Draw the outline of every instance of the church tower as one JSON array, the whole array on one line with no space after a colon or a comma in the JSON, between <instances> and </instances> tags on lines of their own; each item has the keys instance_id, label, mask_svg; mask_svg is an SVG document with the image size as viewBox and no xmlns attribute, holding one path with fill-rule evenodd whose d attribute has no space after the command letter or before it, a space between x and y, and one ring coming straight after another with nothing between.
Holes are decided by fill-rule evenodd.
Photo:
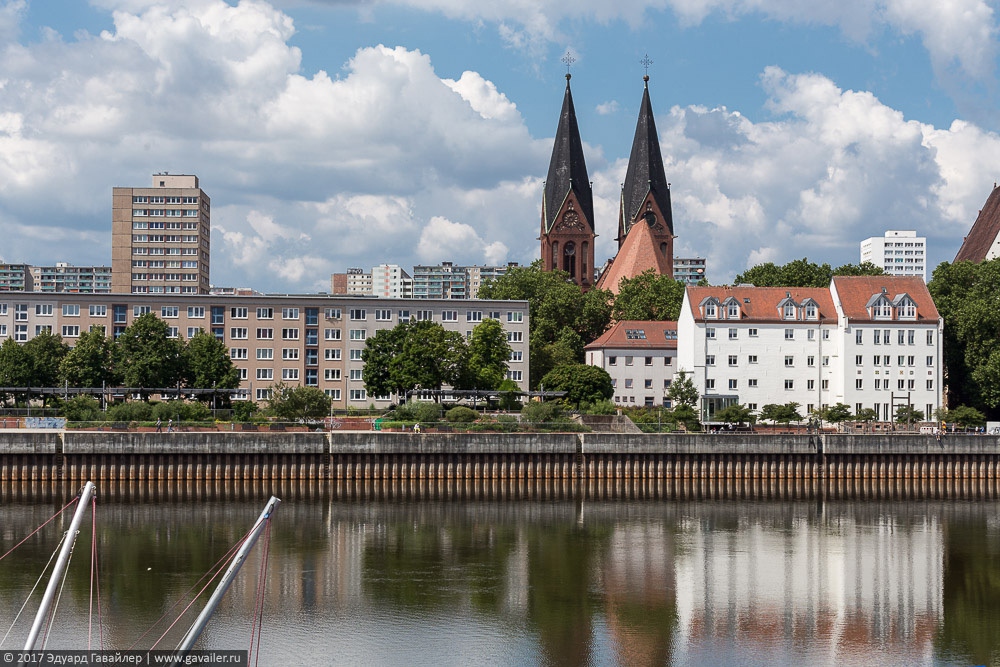
<instances>
[{"instance_id":1,"label":"church tower","mask_svg":"<svg viewBox=\"0 0 1000 667\"><path fill-rule=\"evenodd\" d=\"M558 269L568 272L572 280L583 289L589 289L593 284L594 262L594 225L592 188L584 157L570 86L571 75L567 73L565 95L543 195L540 239L543 267L547 272Z\"/></svg>"},{"instance_id":2,"label":"church tower","mask_svg":"<svg viewBox=\"0 0 1000 667\"><path fill-rule=\"evenodd\" d=\"M650 268L658 275L673 276L673 226L669 184L666 179L648 88L649 76L646 74L640 110L620 201L618 235L619 252L602 274L597 286L617 293L619 281L623 278L633 278Z\"/></svg>"}]
</instances>

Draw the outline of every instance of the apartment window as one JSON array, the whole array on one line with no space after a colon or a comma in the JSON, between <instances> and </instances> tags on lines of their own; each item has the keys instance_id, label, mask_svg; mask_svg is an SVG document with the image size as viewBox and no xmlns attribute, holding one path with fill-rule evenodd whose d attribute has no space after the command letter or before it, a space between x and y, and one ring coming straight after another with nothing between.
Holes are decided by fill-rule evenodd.
<instances>
[{"instance_id":1,"label":"apartment window","mask_svg":"<svg viewBox=\"0 0 1000 667\"><path fill-rule=\"evenodd\" d=\"M179 338L179 328L175 326L169 326L167 332L167 338Z\"/></svg>"},{"instance_id":2,"label":"apartment window","mask_svg":"<svg viewBox=\"0 0 1000 667\"><path fill-rule=\"evenodd\" d=\"M522 322L523 320L523 312L513 311L507 311L507 320L509 323Z\"/></svg>"},{"instance_id":3,"label":"apartment window","mask_svg":"<svg viewBox=\"0 0 1000 667\"><path fill-rule=\"evenodd\" d=\"M881 330L875 328L874 333L874 344L877 345L881 345L882 339L881 334Z\"/></svg>"},{"instance_id":4,"label":"apartment window","mask_svg":"<svg viewBox=\"0 0 1000 667\"><path fill-rule=\"evenodd\" d=\"M791 355L786 355L784 358L784 363L785 367L789 367L794 366L794 357Z\"/></svg>"},{"instance_id":5,"label":"apartment window","mask_svg":"<svg viewBox=\"0 0 1000 667\"><path fill-rule=\"evenodd\" d=\"M300 308L282 308L282 319L287 320L298 320L300 315Z\"/></svg>"},{"instance_id":6,"label":"apartment window","mask_svg":"<svg viewBox=\"0 0 1000 667\"><path fill-rule=\"evenodd\" d=\"M363 361L363 349L357 348L359 349L349 349L349 359L352 361Z\"/></svg>"},{"instance_id":7,"label":"apartment window","mask_svg":"<svg viewBox=\"0 0 1000 667\"><path fill-rule=\"evenodd\" d=\"M716 306L712 303L708 303L705 308L706 317L712 317L712 318L716 317Z\"/></svg>"},{"instance_id":8,"label":"apartment window","mask_svg":"<svg viewBox=\"0 0 1000 667\"><path fill-rule=\"evenodd\" d=\"M256 328L256 338L259 340L269 340L273 339L274 335L274 330L271 328Z\"/></svg>"},{"instance_id":9,"label":"apartment window","mask_svg":"<svg viewBox=\"0 0 1000 667\"><path fill-rule=\"evenodd\" d=\"M273 319L273 308L265 307L258 307L256 310L256 315L257 319Z\"/></svg>"},{"instance_id":10,"label":"apartment window","mask_svg":"<svg viewBox=\"0 0 1000 667\"><path fill-rule=\"evenodd\" d=\"M857 330L856 331L856 344L860 345L863 344L863 331L859 329Z\"/></svg>"},{"instance_id":11,"label":"apartment window","mask_svg":"<svg viewBox=\"0 0 1000 667\"><path fill-rule=\"evenodd\" d=\"M375 309L375 321L391 321L392 318L391 309Z\"/></svg>"},{"instance_id":12,"label":"apartment window","mask_svg":"<svg viewBox=\"0 0 1000 667\"><path fill-rule=\"evenodd\" d=\"M791 303L786 303L783 308L783 319L795 319L795 306Z\"/></svg>"},{"instance_id":13,"label":"apartment window","mask_svg":"<svg viewBox=\"0 0 1000 667\"><path fill-rule=\"evenodd\" d=\"M522 381L523 377L523 371L519 370L508 370L506 373L506 379L513 381L518 382Z\"/></svg>"},{"instance_id":14,"label":"apartment window","mask_svg":"<svg viewBox=\"0 0 1000 667\"><path fill-rule=\"evenodd\" d=\"M326 308L324 311L324 315L326 319L341 319L341 309L337 308Z\"/></svg>"},{"instance_id":15,"label":"apartment window","mask_svg":"<svg viewBox=\"0 0 1000 667\"><path fill-rule=\"evenodd\" d=\"M258 348L256 351L256 356L257 360L273 360L274 356L273 348Z\"/></svg>"},{"instance_id":16,"label":"apartment window","mask_svg":"<svg viewBox=\"0 0 1000 667\"><path fill-rule=\"evenodd\" d=\"M934 357L932 356L927 356L926 359L926 365L931 368L934 364Z\"/></svg>"},{"instance_id":17,"label":"apartment window","mask_svg":"<svg viewBox=\"0 0 1000 667\"><path fill-rule=\"evenodd\" d=\"M482 311L467 311L467 322L482 322Z\"/></svg>"},{"instance_id":18,"label":"apartment window","mask_svg":"<svg viewBox=\"0 0 1000 667\"><path fill-rule=\"evenodd\" d=\"M750 378L752 379L748 379L747 383L749 388L757 388L758 386L758 380L755 378Z\"/></svg>"},{"instance_id":19,"label":"apartment window","mask_svg":"<svg viewBox=\"0 0 1000 667\"><path fill-rule=\"evenodd\" d=\"M350 369L350 381L359 381L363 380L363 369Z\"/></svg>"},{"instance_id":20,"label":"apartment window","mask_svg":"<svg viewBox=\"0 0 1000 667\"><path fill-rule=\"evenodd\" d=\"M353 341L357 341L366 340L367 332L365 329L353 329L349 331L349 339Z\"/></svg>"},{"instance_id":21,"label":"apartment window","mask_svg":"<svg viewBox=\"0 0 1000 667\"><path fill-rule=\"evenodd\" d=\"M907 389L911 391L915 390L915 380L909 379L911 380L907 380Z\"/></svg>"},{"instance_id":22,"label":"apartment window","mask_svg":"<svg viewBox=\"0 0 1000 667\"><path fill-rule=\"evenodd\" d=\"M855 362L857 366L862 366L863 364L863 355L856 355Z\"/></svg>"},{"instance_id":23,"label":"apartment window","mask_svg":"<svg viewBox=\"0 0 1000 667\"><path fill-rule=\"evenodd\" d=\"M283 328L282 331L282 340L299 340L299 328Z\"/></svg>"},{"instance_id":24,"label":"apartment window","mask_svg":"<svg viewBox=\"0 0 1000 667\"><path fill-rule=\"evenodd\" d=\"M663 388L668 390L671 385L672 381L669 379L664 379L663 384Z\"/></svg>"},{"instance_id":25,"label":"apartment window","mask_svg":"<svg viewBox=\"0 0 1000 667\"><path fill-rule=\"evenodd\" d=\"M890 365L890 356L888 355L884 355L883 358L883 365L888 366Z\"/></svg>"},{"instance_id":26,"label":"apartment window","mask_svg":"<svg viewBox=\"0 0 1000 667\"><path fill-rule=\"evenodd\" d=\"M933 331L929 330L926 333L926 344L928 345L932 345L934 344L933 339Z\"/></svg>"},{"instance_id":27,"label":"apartment window","mask_svg":"<svg viewBox=\"0 0 1000 667\"><path fill-rule=\"evenodd\" d=\"M706 357L705 362L706 366L714 366L715 364L715 355L706 355Z\"/></svg>"},{"instance_id":28,"label":"apartment window","mask_svg":"<svg viewBox=\"0 0 1000 667\"><path fill-rule=\"evenodd\" d=\"M807 340L811 341L815 339L815 330L811 329L807 330Z\"/></svg>"},{"instance_id":29,"label":"apartment window","mask_svg":"<svg viewBox=\"0 0 1000 667\"><path fill-rule=\"evenodd\" d=\"M327 381L340 381L342 378L342 373L341 369L324 369L324 379Z\"/></svg>"},{"instance_id":30,"label":"apartment window","mask_svg":"<svg viewBox=\"0 0 1000 667\"><path fill-rule=\"evenodd\" d=\"M35 304L35 316L44 316L48 317L53 315L53 304Z\"/></svg>"},{"instance_id":31,"label":"apartment window","mask_svg":"<svg viewBox=\"0 0 1000 667\"><path fill-rule=\"evenodd\" d=\"M612 355L608 357L608 364L609 366L613 366L617 365L617 356Z\"/></svg>"},{"instance_id":32,"label":"apartment window","mask_svg":"<svg viewBox=\"0 0 1000 667\"><path fill-rule=\"evenodd\" d=\"M908 330L907 333L907 344L910 345L914 345L915 343L915 330Z\"/></svg>"},{"instance_id":33,"label":"apartment window","mask_svg":"<svg viewBox=\"0 0 1000 667\"><path fill-rule=\"evenodd\" d=\"M736 366L737 364L737 359L738 359L737 355L729 355L728 358L728 365L731 366Z\"/></svg>"},{"instance_id":34,"label":"apartment window","mask_svg":"<svg viewBox=\"0 0 1000 667\"><path fill-rule=\"evenodd\" d=\"M518 363L523 361L523 352L519 350L515 351L513 349L510 353L509 360L510 363Z\"/></svg>"},{"instance_id":35,"label":"apartment window","mask_svg":"<svg viewBox=\"0 0 1000 667\"><path fill-rule=\"evenodd\" d=\"M273 369L269 368L257 368L256 371L256 380L273 380Z\"/></svg>"},{"instance_id":36,"label":"apartment window","mask_svg":"<svg viewBox=\"0 0 1000 667\"><path fill-rule=\"evenodd\" d=\"M221 306L211 306L211 325L220 325L224 324L225 320L225 308Z\"/></svg>"},{"instance_id":37,"label":"apartment window","mask_svg":"<svg viewBox=\"0 0 1000 667\"><path fill-rule=\"evenodd\" d=\"M808 356L807 357L807 367L814 367L815 365L815 357L811 355L810 355Z\"/></svg>"},{"instance_id":38,"label":"apartment window","mask_svg":"<svg viewBox=\"0 0 1000 667\"><path fill-rule=\"evenodd\" d=\"M758 335L758 330L755 328L752 328L748 329L748 336L751 337L757 337Z\"/></svg>"},{"instance_id":39,"label":"apartment window","mask_svg":"<svg viewBox=\"0 0 1000 667\"><path fill-rule=\"evenodd\" d=\"M738 381L735 379L729 379L728 382L728 386L729 390L736 390L738 387Z\"/></svg>"},{"instance_id":40,"label":"apartment window","mask_svg":"<svg viewBox=\"0 0 1000 667\"><path fill-rule=\"evenodd\" d=\"M897 358L897 365L899 366L903 366L904 364L905 357L903 355L899 355Z\"/></svg>"},{"instance_id":41,"label":"apartment window","mask_svg":"<svg viewBox=\"0 0 1000 667\"><path fill-rule=\"evenodd\" d=\"M89 313L91 317L107 317L107 305L89 305ZM6 307L4 304L2 311L0 315L6 315Z\"/></svg>"},{"instance_id":42,"label":"apartment window","mask_svg":"<svg viewBox=\"0 0 1000 667\"><path fill-rule=\"evenodd\" d=\"M672 357L668 356L663 356L663 361L665 366L668 366L672 364Z\"/></svg>"},{"instance_id":43,"label":"apartment window","mask_svg":"<svg viewBox=\"0 0 1000 667\"><path fill-rule=\"evenodd\" d=\"M738 338L738 329L736 328L729 328L728 331L728 337L730 340L734 340Z\"/></svg>"},{"instance_id":44,"label":"apartment window","mask_svg":"<svg viewBox=\"0 0 1000 667\"><path fill-rule=\"evenodd\" d=\"M341 400L341 389L326 389L324 391L327 397L334 401L338 401Z\"/></svg>"},{"instance_id":45,"label":"apartment window","mask_svg":"<svg viewBox=\"0 0 1000 667\"><path fill-rule=\"evenodd\" d=\"M282 368L282 381L299 381L299 368Z\"/></svg>"},{"instance_id":46,"label":"apartment window","mask_svg":"<svg viewBox=\"0 0 1000 667\"><path fill-rule=\"evenodd\" d=\"M166 319L167 318L175 318L179 317L179 307L175 306L162 306L161 309L161 317Z\"/></svg>"},{"instance_id":47,"label":"apartment window","mask_svg":"<svg viewBox=\"0 0 1000 667\"><path fill-rule=\"evenodd\" d=\"M187 308L187 314L188 318L196 319L200 319L205 317L205 308L201 306L191 306Z\"/></svg>"},{"instance_id":48,"label":"apartment window","mask_svg":"<svg viewBox=\"0 0 1000 667\"><path fill-rule=\"evenodd\" d=\"M784 332L784 336L785 340L793 340L794 338L794 329L785 328Z\"/></svg>"},{"instance_id":49,"label":"apartment window","mask_svg":"<svg viewBox=\"0 0 1000 667\"><path fill-rule=\"evenodd\" d=\"M23 324L16 324L14 332L14 340L17 342L27 342L27 325Z\"/></svg>"},{"instance_id":50,"label":"apartment window","mask_svg":"<svg viewBox=\"0 0 1000 667\"><path fill-rule=\"evenodd\" d=\"M862 390L863 388L863 380L859 378L855 380L856 386L855 385L856 390Z\"/></svg>"},{"instance_id":51,"label":"apartment window","mask_svg":"<svg viewBox=\"0 0 1000 667\"><path fill-rule=\"evenodd\" d=\"M633 364L633 357L631 356L626 356L625 359L625 365L628 366L632 366Z\"/></svg>"},{"instance_id":52,"label":"apartment window","mask_svg":"<svg viewBox=\"0 0 1000 667\"><path fill-rule=\"evenodd\" d=\"M66 304L62 306L62 315L65 317L78 317L80 314L80 306L76 304Z\"/></svg>"},{"instance_id":53,"label":"apartment window","mask_svg":"<svg viewBox=\"0 0 1000 667\"><path fill-rule=\"evenodd\" d=\"M337 341L341 340L341 329L329 328L324 330L324 339L328 341Z\"/></svg>"},{"instance_id":54,"label":"apartment window","mask_svg":"<svg viewBox=\"0 0 1000 667\"><path fill-rule=\"evenodd\" d=\"M80 325L62 325L62 336L65 337L72 338L79 337L80 331Z\"/></svg>"},{"instance_id":55,"label":"apartment window","mask_svg":"<svg viewBox=\"0 0 1000 667\"><path fill-rule=\"evenodd\" d=\"M715 379L706 379L705 382L706 386L706 390L714 390L715 388Z\"/></svg>"},{"instance_id":56,"label":"apartment window","mask_svg":"<svg viewBox=\"0 0 1000 667\"><path fill-rule=\"evenodd\" d=\"M230 358L233 360L244 360L248 359L248 348L230 348Z\"/></svg>"},{"instance_id":57,"label":"apartment window","mask_svg":"<svg viewBox=\"0 0 1000 667\"><path fill-rule=\"evenodd\" d=\"M647 389L651 389L652 387L652 379L645 379L644 382L644 388Z\"/></svg>"},{"instance_id":58,"label":"apartment window","mask_svg":"<svg viewBox=\"0 0 1000 667\"><path fill-rule=\"evenodd\" d=\"M189 340L198 334L198 332L202 330L201 327L187 327L187 337Z\"/></svg>"},{"instance_id":59,"label":"apartment window","mask_svg":"<svg viewBox=\"0 0 1000 667\"><path fill-rule=\"evenodd\" d=\"M248 339L248 328L242 327L235 327L230 329L230 338L235 340Z\"/></svg>"},{"instance_id":60,"label":"apartment window","mask_svg":"<svg viewBox=\"0 0 1000 667\"><path fill-rule=\"evenodd\" d=\"M648 356L644 358L644 365L647 366L652 366L653 364L653 357L649 356Z\"/></svg>"},{"instance_id":61,"label":"apartment window","mask_svg":"<svg viewBox=\"0 0 1000 667\"><path fill-rule=\"evenodd\" d=\"M501 312L497 311L490 311L488 314L489 319L491 319L499 321L501 317Z\"/></svg>"},{"instance_id":62,"label":"apartment window","mask_svg":"<svg viewBox=\"0 0 1000 667\"><path fill-rule=\"evenodd\" d=\"M829 388L829 380L824 378L821 382L821 389L825 391L830 389Z\"/></svg>"},{"instance_id":63,"label":"apartment window","mask_svg":"<svg viewBox=\"0 0 1000 667\"><path fill-rule=\"evenodd\" d=\"M807 381L807 390L811 391L814 390L815 386L815 380L810 379L808 380Z\"/></svg>"},{"instance_id":64,"label":"apartment window","mask_svg":"<svg viewBox=\"0 0 1000 667\"><path fill-rule=\"evenodd\" d=\"M905 340L905 331L901 329L897 331L898 336L897 337L897 344L899 345L903 345Z\"/></svg>"},{"instance_id":65,"label":"apartment window","mask_svg":"<svg viewBox=\"0 0 1000 667\"><path fill-rule=\"evenodd\" d=\"M230 311L231 318L236 319L248 319L248 307L232 307Z\"/></svg>"},{"instance_id":66,"label":"apartment window","mask_svg":"<svg viewBox=\"0 0 1000 667\"><path fill-rule=\"evenodd\" d=\"M784 388L787 390L793 390L794 388L794 380L789 379L785 379L787 380L784 380Z\"/></svg>"},{"instance_id":67,"label":"apartment window","mask_svg":"<svg viewBox=\"0 0 1000 667\"><path fill-rule=\"evenodd\" d=\"M706 339L715 339L716 335L715 328L708 327L710 328L706 328Z\"/></svg>"},{"instance_id":68,"label":"apartment window","mask_svg":"<svg viewBox=\"0 0 1000 667\"><path fill-rule=\"evenodd\" d=\"M442 322L458 322L458 311L446 310L447 311L442 311L441 316Z\"/></svg>"},{"instance_id":69,"label":"apartment window","mask_svg":"<svg viewBox=\"0 0 1000 667\"><path fill-rule=\"evenodd\" d=\"M830 332L828 329L824 329L822 333L822 340L826 341L830 339Z\"/></svg>"},{"instance_id":70,"label":"apartment window","mask_svg":"<svg viewBox=\"0 0 1000 667\"><path fill-rule=\"evenodd\" d=\"M904 390L905 384L905 380L902 379L898 380L897 385L898 390Z\"/></svg>"},{"instance_id":71,"label":"apartment window","mask_svg":"<svg viewBox=\"0 0 1000 667\"><path fill-rule=\"evenodd\" d=\"M758 362L758 356L756 355L748 355L748 356L747 360L749 364L757 364Z\"/></svg>"},{"instance_id":72,"label":"apartment window","mask_svg":"<svg viewBox=\"0 0 1000 667\"><path fill-rule=\"evenodd\" d=\"M883 342L886 346L890 344L890 338L891 330L889 329L884 329L883 332Z\"/></svg>"},{"instance_id":73,"label":"apartment window","mask_svg":"<svg viewBox=\"0 0 1000 667\"><path fill-rule=\"evenodd\" d=\"M282 348L282 360L298 360L300 357L300 352L298 348Z\"/></svg>"},{"instance_id":74,"label":"apartment window","mask_svg":"<svg viewBox=\"0 0 1000 667\"><path fill-rule=\"evenodd\" d=\"M508 343L519 343L523 342L523 332L519 331L507 331L507 337Z\"/></svg>"},{"instance_id":75,"label":"apartment window","mask_svg":"<svg viewBox=\"0 0 1000 667\"><path fill-rule=\"evenodd\" d=\"M433 312L429 310L416 310L414 317L417 321L433 321Z\"/></svg>"},{"instance_id":76,"label":"apartment window","mask_svg":"<svg viewBox=\"0 0 1000 667\"><path fill-rule=\"evenodd\" d=\"M270 399L272 395L272 390L269 388L257 388L255 392L255 397L257 401L265 401Z\"/></svg>"},{"instance_id":77,"label":"apartment window","mask_svg":"<svg viewBox=\"0 0 1000 667\"><path fill-rule=\"evenodd\" d=\"M932 379L928 379L927 381L926 379L926 389L929 390L933 390L933 381Z\"/></svg>"},{"instance_id":78,"label":"apartment window","mask_svg":"<svg viewBox=\"0 0 1000 667\"><path fill-rule=\"evenodd\" d=\"M341 349L337 348L333 348L329 349L324 349L324 359L328 361L337 361L341 360L342 356Z\"/></svg>"},{"instance_id":79,"label":"apartment window","mask_svg":"<svg viewBox=\"0 0 1000 667\"><path fill-rule=\"evenodd\" d=\"M826 367L829 366L829 356L823 356L822 359L822 366Z\"/></svg>"}]
</instances>

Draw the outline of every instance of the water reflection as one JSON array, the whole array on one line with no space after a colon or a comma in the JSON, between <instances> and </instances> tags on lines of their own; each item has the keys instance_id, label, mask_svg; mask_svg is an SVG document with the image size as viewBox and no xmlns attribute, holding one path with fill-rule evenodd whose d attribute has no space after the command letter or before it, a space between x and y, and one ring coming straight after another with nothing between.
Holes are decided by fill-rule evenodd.
<instances>
[{"instance_id":1,"label":"water reflection","mask_svg":"<svg viewBox=\"0 0 1000 667\"><path fill-rule=\"evenodd\" d=\"M284 498L275 518L265 603L263 664L628 664L996 664L1000 647L1000 509L993 484L921 483L925 495L905 486L733 485L698 481L693 484L452 483L360 484L273 483L116 485L101 489L97 521L107 646L147 648L167 623L138 639L246 531L270 493ZM59 484L0 487L0 554L60 508L76 489ZM69 520L68 515L34 537L0 564L0 632L5 631ZM256 555L232 588L202 642L208 648L245 648L256 591ZM52 648L85 646L89 577L85 556L73 565ZM22 644L27 628L15 632L4 648ZM180 622L164 641L170 645L187 624Z\"/></svg>"}]
</instances>

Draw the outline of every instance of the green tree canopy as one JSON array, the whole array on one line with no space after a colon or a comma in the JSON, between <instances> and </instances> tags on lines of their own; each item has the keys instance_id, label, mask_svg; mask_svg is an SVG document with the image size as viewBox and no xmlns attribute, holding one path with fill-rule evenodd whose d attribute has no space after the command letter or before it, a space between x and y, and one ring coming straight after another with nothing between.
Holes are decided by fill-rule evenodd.
<instances>
[{"instance_id":1,"label":"green tree canopy","mask_svg":"<svg viewBox=\"0 0 1000 667\"><path fill-rule=\"evenodd\" d=\"M947 410L941 417L942 421L956 424L962 427L973 427L984 426L986 423L986 419L983 413L974 408L966 406L958 406L950 410Z\"/></svg>"},{"instance_id":2,"label":"green tree canopy","mask_svg":"<svg viewBox=\"0 0 1000 667\"><path fill-rule=\"evenodd\" d=\"M109 337L105 336L103 328L98 327L80 334L76 344L65 356L60 365L60 380L74 387L100 387L104 385L114 386L118 383L113 371L113 353L114 343Z\"/></svg>"},{"instance_id":3,"label":"green tree canopy","mask_svg":"<svg viewBox=\"0 0 1000 667\"><path fill-rule=\"evenodd\" d=\"M715 412L714 421L736 424L740 424L745 423L752 424L756 422L756 414L746 406L738 404L732 404Z\"/></svg>"},{"instance_id":4,"label":"green tree canopy","mask_svg":"<svg viewBox=\"0 0 1000 667\"><path fill-rule=\"evenodd\" d=\"M666 275L658 275L651 269L633 278L623 278L619 285L619 291L613 301L612 319L617 321L628 320L676 320L679 315L685 291L684 283Z\"/></svg>"},{"instance_id":5,"label":"green tree canopy","mask_svg":"<svg viewBox=\"0 0 1000 667\"><path fill-rule=\"evenodd\" d=\"M121 369L121 381L128 387L164 388L176 385L182 376L181 354L183 345L180 339L170 338L168 325L151 313L145 313L134 320L117 338L115 348L115 362L117 367Z\"/></svg>"},{"instance_id":6,"label":"green tree canopy","mask_svg":"<svg viewBox=\"0 0 1000 667\"><path fill-rule=\"evenodd\" d=\"M854 415L854 420L859 422L870 423L876 420L877 414L873 408L863 408Z\"/></svg>"},{"instance_id":7,"label":"green tree canopy","mask_svg":"<svg viewBox=\"0 0 1000 667\"><path fill-rule=\"evenodd\" d=\"M787 423L801 421L803 418L798 411L800 404L796 402L790 402L785 404L767 404L762 407L760 413L760 418L765 421L769 421L776 423L789 424Z\"/></svg>"},{"instance_id":8,"label":"green tree canopy","mask_svg":"<svg viewBox=\"0 0 1000 667\"><path fill-rule=\"evenodd\" d=\"M239 370L232 364L227 346L213 335L200 329L185 345L181 355L181 366L186 387L207 389L215 387L225 389L232 389L239 386Z\"/></svg>"},{"instance_id":9,"label":"green tree canopy","mask_svg":"<svg viewBox=\"0 0 1000 667\"><path fill-rule=\"evenodd\" d=\"M920 422L924 421L924 415L923 411L916 409L911 405L899 405L896 410L895 417L895 421L900 424Z\"/></svg>"},{"instance_id":10,"label":"green tree canopy","mask_svg":"<svg viewBox=\"0 0 1000 667\"><path fill-rule=\"evenodd\" d=\"M582 364L567 364L558 366L547 373L543 378L540 384L545 387L545 391L566 391L565 402L578 407L582 403L593 403L611 398L615 392L610 375L603 368Z\"/></svg>"},{"instance_id":11,"label":"green tree canopy","mask_svg":"<svg viewBox=\"0 0 1000 667\"><path fill-rule=\"evenodd\" d=\"M823 421L830 423L837 424L851 419L852 415L851 408L846 404L838 402L834 405L822 408L817 412L817 416Z\"/></svg>"},{"instance_id":12,"label":"green tree canopy","mask_svg":"<svg viewBox=\"0 0 1000 667\"><path fill-rule=\"evenodd\" d=\"M612 294L604 290L590 290L584 293L580 288L569 280L569 274L562 271L545 272L539 260L528 267L514 267L499 279L485 281L478 293L479 299L524 300L529 302L530 334L530 386L536 389L543 375L556 366L565 363L583 363L583 344L598 338L607 328L611 319Z\"/></svg>"},{"instance_id":13,"label":"green tree canopy","mask_svg":"<svg viewBox=\"0 0 1000 667\"><path fill-rule=\"evenodd\" d=\"M31 369L29 356L21 344L17 343L13 338L7 338L0 346L0 386L17 387L27 387L31 382Z\"/></svg>"},{"instance_id":14,"label":"green tree canopy","mask_svg":"<svg viewBox=\"0 0 1000 667\"><path fill-rule=\"evenodd\" d=\"M367 340L362 355L365 365L361 374L370 395L402 394L418 387L425 389L439 389L445 384L464 389L469 380L468 369L468 349L461 334L445 330L440 324L425 320L419 321L413 320L399 324L391 330L381 330Z\"/></svg>"},{"instance_id":15,"label":"green tree canopy","mask_svg":"<svg viewBox=\"0 0 1000 667\"><path fill-rule=\"evenodd\" d=\"M499 321L492 319L487 319L474 328L468 344L468 368L470 376L469 381L473 388L496 390L504 381L511 350L505 330Z\"/></svg>"},{"instance_id":16,"label":"green tree canopy","mask_svg":"<svg viewBox=\"0 0 1000 667\"><path fill-rule=\"evenodd\" d=\"M271 386L271 396L267 402L267 410L269 414L283 421L317 420L323 418L329 414L330 406L330 400L323 391L316 387L302 386L291 387L279 382Z\"/></svg>"},{"instance_id":17,"label":"green tree canopy","mask_svg":"<svg viewBox=\"0 0 1000 667\"><path fill-rule=\"evenodd\" d=\"M828 287L833 276L861 276L882 275L885 271L869 262L858 264L847 264L831 269L829 264L818 264L811 262L805 257L780 266L770 262L757 265L738 275L734 280L735 284L748 283L760 287Z\"/></svg>"},{"instance_id":18,"label":"green tree canopy","mask_svg":"<svg viewBox=\"0 0 1000 667\"><path fill-rule=\"evenodd\" d=\"M699 396L698 392L691 378L686 371L680 370L668 389L666 396L674 407L681 405L693 407L697 404Z\"/></svg>"},{"instance_id":19,"label":"green tree canopy","mask_svg":"<svg viewBox=\"0 0 1000 667\"><path fill-rule=\"evenodd\" d=\"M32 386L45 387L58 386L60 379L59 369L62 361L69 351L69 347L63 342L61 337L46 330L39 333L23 345L28 361Z\"/></svg>"}]
</instances>

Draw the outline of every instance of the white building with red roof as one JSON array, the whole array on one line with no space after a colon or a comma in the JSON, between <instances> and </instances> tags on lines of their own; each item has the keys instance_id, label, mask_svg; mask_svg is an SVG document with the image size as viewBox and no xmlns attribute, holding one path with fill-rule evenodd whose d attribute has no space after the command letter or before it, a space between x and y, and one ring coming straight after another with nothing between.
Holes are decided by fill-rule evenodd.
<instances>
[{"instance_id":1,"label":"white building with red roof","mask_svg":"<svg viewBox=\"0 0 1000 667\"><path fill-rule=\"evenodd\" d=\"M666 395L676 371L677 337L677 321L630 321L617 322L599 338L585 347L586 364L600 367L608 372L615 388L614 402L619 405L660 406L671 407Z\"/></svg>"},{"instance_id":2,"label":"white building with red roof","mask_svg":"<svg viewBox=\"0 0 1000 667\"><path fill-rule=\"evenodd\" d=\"M678 323L677 369L689 371L701 396L701 419L710 423L716 411L731 404L741 404L758 411L766 404L800 403L802 414L841 402L856 412L862 408L874 408L878 420L890 421L900 405L912 405L929 419L942 403L941 320L924 282L918 276L835 277L828 288L789 288L742 286L687 287Z\"/></svg>"}]
</instances>

